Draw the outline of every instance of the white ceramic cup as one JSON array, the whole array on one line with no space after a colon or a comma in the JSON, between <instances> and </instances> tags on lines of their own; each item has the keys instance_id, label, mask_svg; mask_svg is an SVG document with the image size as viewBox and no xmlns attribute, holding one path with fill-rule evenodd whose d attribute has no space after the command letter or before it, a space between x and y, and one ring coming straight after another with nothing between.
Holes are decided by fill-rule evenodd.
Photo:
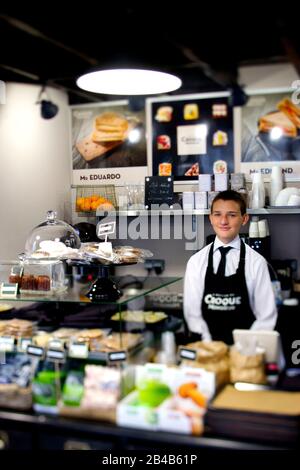
<instances>
[{"instance_id":1,"label":"white ceramic cup","mask_svg":"<svg viewBox=\"0 0 300 470\"><path fill-rule=\"evenodd\" d=\"M249 231L249 237L252 238L258 238L259 236L259 229L258 222L254 221L252 221L250 222Z\"/></svg>"},{"instance_id":2,"label":"white ceramic cup","mask_svg":"<svg viewBox=\"0 0 300 470\"><path fill-rule=\"evenodd\" d=\"M266 237L267 235L267 227L266 220L264 219L260 220L259 219L258 225L259 237L262 238Z\"/></svg>"},{"instance_id":3,"label":"white ceramic cup","mask_svg":"<svg viewBox=\"0 0 300 470\"><path fill-rule=\"evenodd\" d=\"M300 195L297 195L293 194L289 197L287 205L290 206L300 206Z\"/></svg>"}]
</instances>

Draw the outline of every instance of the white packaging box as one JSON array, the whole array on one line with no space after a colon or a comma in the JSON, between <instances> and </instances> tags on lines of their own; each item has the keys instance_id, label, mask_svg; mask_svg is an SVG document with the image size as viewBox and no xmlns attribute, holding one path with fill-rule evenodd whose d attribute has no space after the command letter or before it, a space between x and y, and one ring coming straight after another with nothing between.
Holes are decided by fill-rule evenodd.
<instances>
[{"instance_id":1,"label":"white packaging box","mask_svg":"<svg viewBox=\"0 0 300 470\"><path fill-rule=\"evenodd\" d=\"M195 207L194 196L194 192L190 191L184 191L182 197L182 202L183 210L193 210Z\"/></svg>"},{"instance_id":2,"label":"white packaging box","mask_svg":"<svg viewBox=\"0 0 300 470\"><path fill-rule=\"evenodd\" d=\"M194 193L195 197L195 209L199 209L197 210L203 209L207 209L208 207L208 193L204 191L198 191Z\"/></svg>"},{"instance_id":3,"label":"white packaging box","mask_svg":"<svg viewBox=\"0 0 300 470\"><path fill-rule=\"evenodd\" d=\"M212 178L212 174L202 174L198 176L198 188L200 192L205 191L207 192L212 191L212 184L213 180Z\"/></svg>"},{"instance_id":4,"label":"white packaging box","mask_svg":"<svg viewBox=\"0 0 300 470\"><path fill-rule=\"evenodd\" d=\"M210 210L213 201L216 196L218 193L218 191L212 191L208 193L208 207Z\"/></svg>"},{"instance_id":5,"label":"white packaging box","mask_svg":"<svg viewBox=\"0 0 300 470\"><path fill-rule=\"evenodd\" d=\"M133 391L118 403L117 408L116 421L118 425L128 427L145 429L154 431L159 429L159 417L158 413L157 408L153 408L146 406L136 405L138 398L138 391Z\"/></svg>"},{"instance_id":6,"label":"white packaging box","mask_svg":"<svg viewBox=\"0 0 300 470\"><path fill-rule=\"evenodd\" d=\"M231 182L230 180L232 190L238 191L241 189L242 189L246 188L245 175L244 173L232 173L231 176Z\"/></svg>"},{"instance_id":7,"label":"white packaging box","mask_svg":"<svg viewBox=\"0 0 300 470\"><path fill-rule=\"evenodd\" d=\"M159 429L164 431L173 432L179 432L185 434L199 435L203 433L204 426L203 423L203 417L206 411L206 407L202 407L189 396L183 396L180 393L181 386L186 387L192 385L205 397L207 401L211 400L215 394L216 388L215 373L200 368L188 367L182 367L176 371L173 384L173 390L174 395L170 398L164 401L158 408L159 418Z\"/></svg>"},{"instance_id":8,"label":"white packaging box","mask_svg":"<svg viewBox=\"0 0 300 470\"><path fill-rule=\"evenodd\" d=\"M223 191L228 190L229 186L229 175L225 173L219 173L221 174L216 174L214 175L215 185L214 187L215 191Z\"/></svg>"}]
</instances>

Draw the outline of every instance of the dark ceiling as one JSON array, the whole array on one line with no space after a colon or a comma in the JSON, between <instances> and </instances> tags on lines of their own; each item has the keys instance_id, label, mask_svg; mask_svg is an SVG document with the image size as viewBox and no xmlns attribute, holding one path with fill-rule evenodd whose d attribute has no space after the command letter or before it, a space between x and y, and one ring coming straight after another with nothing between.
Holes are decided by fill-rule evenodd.
<instances>
[{"instance_id":1,"label":"dark ceiling","mask_svg":"<svg viewBox=\"0 0 300 470\"><path fill-rule=\"evenodd\" d=\"M77 88L75 81L80 74L96 67L123 65L127 66L150 67L178 74L183 79L183 87L174 93L191 93L229 88L237 82L237 66L283 62L291 62L300 72L299 39L292 34L291 22L296 21L289 12L288 22L282 15L278 19L274 13L263 14L261 10L240 5L236 12L231 12L227 5L221 8L214 3L209 11L196 7L197 3L187 0L177 6L161 1L160 7L148 6L141 2L136 7L124 2L122 6L114 3L92 3L84 7L74 3L66 3L70 11L63 13L52 4L48 5L40 3L35 14L19 8L2 8L0 15L0 41L1 45L0 78L5 81L19 81L29 83L45 83L67 89L71 103L105 100L113 97L86 93Z\"/></svg>"}]
</instances>

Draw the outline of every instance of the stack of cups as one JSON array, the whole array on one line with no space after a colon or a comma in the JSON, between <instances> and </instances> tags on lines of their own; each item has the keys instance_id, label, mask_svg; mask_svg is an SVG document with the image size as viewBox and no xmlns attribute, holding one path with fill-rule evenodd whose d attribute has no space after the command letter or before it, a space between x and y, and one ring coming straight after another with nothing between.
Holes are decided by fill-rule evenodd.
<instances>
[{"instance_id":1,"label":"stack of cups","mask_svg":"<svg viewBox=\"0 0 300 470\"><path fill-rule=\"evenodd\" d=\"M259 226L258 217L252 217L249 228L249 238L259 238Z\"/></svg>"},{"instance_id":2,"label":"stack of cups","mask_svg":"<svg viewBox=\"0 0 300 470\"><path fill-rule=\"evenodd\" d=\"M276 198L279 193L283 188L283 181L282 168L279 166L273 166L272 169L271 179L270 186L270 204L271 206L275 206Z\"/></svg>"},{"instance_id":3,"label":"stack of cups","mask_svg":"<svg viewBox=\"0 0 300 470\"><path fill-rule=\"evenodd\" d=\"M260 238L264 238L268 236L269 234L268 226L266 218L258 221L258 228L259 236Z\"/></svg>"},{"instance_id":4,"label":"stack of cups","mask_svg":"<svg viewBox=\"0 0 300 470\"><path fill-rule=\"evenodd\" d=\"M254 173L253 177L252 186L252 196L251 207L252 209L256 209L263 208L265 204L265 192L263 179L261 173Z\"/></svg>"}]
</instances>

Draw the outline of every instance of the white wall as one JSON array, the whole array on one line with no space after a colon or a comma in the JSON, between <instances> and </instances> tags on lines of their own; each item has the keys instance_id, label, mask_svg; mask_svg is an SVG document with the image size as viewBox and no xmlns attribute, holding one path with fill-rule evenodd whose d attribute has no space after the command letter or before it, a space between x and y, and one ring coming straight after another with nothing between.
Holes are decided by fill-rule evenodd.
<instances>
[{"instance_id":1,"label":"white wall","mask_svg":"<svg viewBox=\"0 0 300 470\"><path fill-rule=\"evenodd\" d=\"M0 259L14 259L17 253L24 251L24 246L27 235L32 228L45 220L47 209L58 210L58 217L64 217L65 204L69 199L71 177L70 176L68 98L66 93L53 89L49 89L50 99L59 106L59 113L51 121L40 118L40 106L35 104L40 90L40 86L9 83L7 87L6 105L0 105Z\"/></svg>"},{"instance_id":2,"label":"white wall","mask_svg":"<svg viewBox=\"0 0 300 470\"><path fill-rule=\"evenodd\" d=\"M272 64L260 66L247 66L239 68L239 83L244 86L250 89L279 88L288 88L292 86L293 81L299 79L299 78L295 69L291 64L288 63L284 64Z\"/></svg>"}]
</instances>

